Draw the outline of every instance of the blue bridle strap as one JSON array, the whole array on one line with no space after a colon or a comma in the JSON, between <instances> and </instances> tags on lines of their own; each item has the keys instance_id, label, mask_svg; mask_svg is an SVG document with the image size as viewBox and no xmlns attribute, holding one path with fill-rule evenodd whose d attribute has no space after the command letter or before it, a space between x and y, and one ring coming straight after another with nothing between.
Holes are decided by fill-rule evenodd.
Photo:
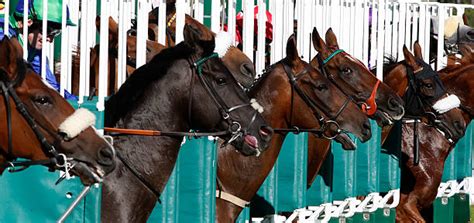
<instances>
[{"instance_id":1,"label":"blue bridle strap","mask_svg":"<svg viewBox=\"0 0 474 223\"><path fill-rule=\"evenodd\" d=\"M323 61L323 65L325 64L333 58L333 57L342 52L344 52L344 50L340 49L339 49L335 51L331 54L324 60Z\"/></svg>"}]
</instances>

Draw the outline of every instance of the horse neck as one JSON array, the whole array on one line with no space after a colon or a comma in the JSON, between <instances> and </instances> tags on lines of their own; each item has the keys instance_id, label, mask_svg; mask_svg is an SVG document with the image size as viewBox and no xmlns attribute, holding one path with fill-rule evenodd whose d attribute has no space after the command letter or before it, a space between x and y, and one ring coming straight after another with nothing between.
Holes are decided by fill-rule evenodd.
<instances>
[{"instance_id":1,"label":"horse neck","mask_svg":"<svg viewBox=\"0 0 474 223\"><path fill-rule=\"evenodd\" d=\"M406 88L408 84L406 73L406 69L404 65L400 64L393 66L389 71L385 71L385 68L384 71L385 75L384 76L384 83L386 84L396 92L398 96L402 97L405 94Z\"/></svg>"},{"instance_id":2,"label":"horse neck","mask_svg":"<svg viewBox=\"0 0 474 223\"><path fill-rule=\"evenodd\" d=\"M223 191L234 195L249 202L256 193L273 167L276 161L287 133L275 133L272 138L267 149L258 157L244 157L240 153L236 153L234 148L230 146L218 150L218 177ZM249 96L256 99L265 109L263 116L267 123L273 128L289 128L288 121L290 106L291 88L289 84L288 79L284 73L279 75L270 74L249 92ZM218 199L217 206L217 219L226 219L226 221L236 218L242 209L240 207ZM294 106L295 111L306 108L306 105L296 104ZM299 127L305 128L309 128L311 121L307 121L306 126L300 123ZM315 119L312 127L317 125ZM306 112L312 113L308 107Z\"/></svg>"},{"instance_id":3,"label":"horse neck","mask_svg":"<svg viewBox=\"0 0 474 223\"><path fill-rule=\"evenodd\" d=\"M122 128L185 132L189 130L187 118L187 107L183 109L183 104L187 103L186 99L189 95L188 88L190 73L176 72L164 76L148 86L136 107L121 119L116 126ZM114 139L114 146L127 165L134 169L155 191L162 192L173 170L177 158L182 137L157 137L135 136L122 136ZM150 213L156 203L142 201L154 196L126 166L120 165L104 182L104 194L108 194L102 198L102 207L110 205L115 208L107 209L103 216L113 216L109 219L126 216L128 223L133 220L137 212L130 211L130 208L135 209L140 206L141 213ZM169 89L175 89L171 98L169 94ZM131 185L126 188L122 185ZM128 202L122 202L121 198ZM177 75L182 75L178 79Z\"/></svg>"},{"instance_id":4,"label":"horse neck","mask_svg":"<svg viewBox=\"0 0 474 223\"><path fill-rule=\"evenodd\" d=\"M468 110L463 110L463 115L465 120L468 125L474 116L474 105L471 99L474 97L474 81L472 78L474 75L474 65L470 65L468 66L460 67L459 69L453 70L441 76L444 85L449 93L457 95L460 99L462 105Z\"/></svg>"}]
</instances>

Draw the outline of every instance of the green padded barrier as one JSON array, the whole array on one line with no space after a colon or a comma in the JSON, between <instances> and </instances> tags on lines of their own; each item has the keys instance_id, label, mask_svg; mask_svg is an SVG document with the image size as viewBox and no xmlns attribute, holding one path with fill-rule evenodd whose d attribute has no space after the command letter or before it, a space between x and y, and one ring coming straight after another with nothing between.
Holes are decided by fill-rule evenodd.
<instances>
[{"instance_id":1,"label":"green padded barrier","mask_svg":"<svg viewBox=\"0 0 474 223\"><path fill-rule=\"evenodd\" d=\"M307 206L306 205L307 159L307 133L296 134L289 133L286 137L276 163L272 170L259 190L257 195L263 198L271 206L270 209L275 213L262 213L266 215L284 212L291 212L295 209ZM254 201L252 205L261 205Z\"/></svg>"},{"instance_id":2,"label":"green padded barrier","mask_svg":"<svg viewBox=\"0 0 474 223\"><path fill-rule=\"evenodd\" d=\"M0 178L0 196L4 205L0 210L0 222L54 222L61 216L77 195L81 192L84 187L77 176L70 180L66 180L57 185L55 183L59 176L59 172L49 172L46 167L38 166L33 166L24 171L16 173L5 172ZM78 205L68 217L65 222L100 222L101 187L94 186L87 195ZM94 113L97 117L96 128L103 128L103 112L98 112L95 106L97 100L87 101L80 106L86 108ZM78 103L70 101L74 108L78 107ZM68 198L70 194L72 197Z\"/></svg>"},{"instance_id":3,"label":"green padded barrier","mask_svg":"<svg viewBox=\"0 0 474 223\"><path fill-rule=\"evenodd\" d=\"M436 223L449 223L453 222L454 216L453 218L454 208L454 199L455 198L452 197L448 198L438 198L434 201L433 206L433 214L434 212L433 218L433 222Z\"/></svg>"},{"instance_id":4,"label":"green padded barrier","mask_svg":"<svg viewBox=\"0 0 474 223\"><path fill-rule=\"evenodd\" d=\"M16 173L5 172L0 178L0 196L2 199L2 208L0 208L0 222L20 222L25 223L32 222L36 223L45 222L55 222L64 212L84 187L80 182L79 178L76 177L72 179L64 181L58 185L54 185L59 176L59 172L49 172L46 167L38 166L33 166L24 171ZM68 217L65 222L100 222L100 209L96 209L100 204L101 188L92 187L89 193L78 205ZM68 195L73 195L69 199Z\"/></svg>"},{"instance_id":5,"label":"green padded barrier","mask_svg":"<svg viewBox=\"0 0 474 223\"><path fill-rule=\"evenodd\" d=\"M243 209L241 213L236 221L236 223L247 223L247 221L250 221L250 208L248 207L244 209Z\"/></svg>"},{"instance_id":6,"label":"green padded barrier","mask_svg":"<svg viewBox=\"0 0 474 223\"><path fill-rule=\"evenodd\" d=\"M162 204L157 203L148 221L149 222L181 222L185 223L190 222L214 222L215 218L215 201L216 179L216 150L217 146L215 141L205 138L197 139L187 140L180 150L177 162L172 175L169 180L161 197Z\"/></svg>"},{"instance_id":7,"label":"green padded barrier","mask_svg":"<svg viewBox=\"0 0 474 223\"><path fill-rule=\"evenodd\" d=\"M453 222L458 223L465 223L470 221L470 207L469 194L460 193L453 196L454 200L454 205Z\"/></svg>"}]
</instances>

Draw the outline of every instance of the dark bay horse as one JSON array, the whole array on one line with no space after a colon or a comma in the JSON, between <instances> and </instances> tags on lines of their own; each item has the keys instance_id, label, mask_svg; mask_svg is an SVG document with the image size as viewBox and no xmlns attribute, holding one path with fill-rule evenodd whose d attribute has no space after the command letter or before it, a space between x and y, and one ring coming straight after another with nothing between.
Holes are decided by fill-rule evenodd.
<instances>
[{"instance_id":1,"label":"dark bay horse","mask_svg":"<svg viewBox=\"0 0 474 223\"><path fill-rule=\"evenodd\" d=\"M312 34L312 44L319 54L311 60L311 65L319 70L341 90L346 95L351 97L365 112L371 118L377 120L378 124L383 126L392 124L394 120L398 120L404 115L403 101L392 89L385 84L379 81L374 74L369 71L361 62L347 53L339 49L337 39L332 29L328 29L325 36L325 42L321 37L315 27ZM308 143L308 174L307 185L309 188L316 178L322 164L330 150L330 139L318 138L310 133ZM350 147L345 146L346 150Z\"/></svg>"},{"instance_id":2,"label":"dark bay horse","mask_svg":"<svg viewBox=\"0 0 474 223\"><path fill-rule=\"evenodd\" d=\"M254 108L255 101L250 104L250 100L214 52L214 41L205 41L199 29L186 25L184 31L184 41L176 46L163 50L148 63L135 71L115 95L106 102L106 126L133 129L147 129L171 132L187 132L191 129L198 131L224 131L229 134L222 136L224 140L231 142L241 154L252 155L259 151L264 151L270 140L272 133L271 128L267 127L261 115ZM155 137L131 135L114 136L119 161L116 170L109 175L103 185L101 217L101 222L145 222L152 211L174 167L183 137L182 135Z\"/></svg>"},{"instance_id":3,"label":"dark bay horse","mask_svg":"<svg viewBox=\"0 0 474 223\"><path fill-rule=\"evenodd\" d=\"M105 175L111 172L115 166L115 153L112 147L90 126L94 124L95 118L93 114L81 108L75 112L71 105L54 90L46 85L38 74L31 69L22 58L22 49L17 40L6 37L0 43L0 96L1 100L0 107L0 175L7 167L20 168L27 167L31 165L42 164L53 170L66 170L78 175L84 185L90 185L94 183L101 182ZM25 158L32 161L20 162L14 161L18 158Z\"/></svg>"},{"instance_id":4,"label":"dark bay horse","mask_svg":"<svg viewBox=\"0 0 474 223\"><path fill-rule=\"evenodd\" d=\"M432 111L433 101L427 100L437 94L437 88L442 88L442 86L436 84L436 80L432 78L414 80L417 90L425 104L427 113L423 113L419 114L419 118L411 119L404 119L399 129L401 136L401 174L400 202L397 208L397 222L425 222L420 212L425 208L429 207L436 198L438 188L441 182L442 175L445 161L450 151L454 148L454 144L459 138L463 136L466 124L460 109L455 108L443 113ZM431 67L423 62L421 54L421 49L417 41L414 46L415 52L415 57L404 46L403 51L405 58L404 62L397 63L384 67L385 82L396 90L401 97L406 94L407 89L411 87L408 75L415 75L427 76L434 72ZM392 129L388 137L397 136L396 130ZM419 147L419 153L415 152L415 147ZM409 115L414 116L413 112L408 112ZM432 98L439 101L444 99ZM414 74L407 74L412 70ZM419 140L414 140L415 136Z\"/></svg>"},{"instance_id":5,"label":"dark bay horse","mask_svg":"<svg viewBox=\"0 0 474 223\"><path fill-rule=\"evenodd\" d=\"M337 128L325 128L320 126L329 126L332 121L338 123L342 129L350 131L363 141L368 140L371 136L370 125L367 118L354 103L318 71L302 60L298 55L295 38L291 36L288 41L286 49L286 58L273 65L267 73L263 75L249 91L250 97L256 98L264 107L263 115L265 119L276 132L270 143L270 148L258 157L246 157L234 152L233 146L227 146L218 151L217 187L216 218L217 222L231 222L235 221L242 209L253 197L271 170L279 154L283 141L289 131L276 131L280 129L291 129L295 127L302 129L321 129L331 131L328 135L337 135ZM322 123L318 122L318 113L324 117ZM343 138L342 143L347 143ZM313 109L313 103L317 110Z\"/></svg>"}]
</instances>

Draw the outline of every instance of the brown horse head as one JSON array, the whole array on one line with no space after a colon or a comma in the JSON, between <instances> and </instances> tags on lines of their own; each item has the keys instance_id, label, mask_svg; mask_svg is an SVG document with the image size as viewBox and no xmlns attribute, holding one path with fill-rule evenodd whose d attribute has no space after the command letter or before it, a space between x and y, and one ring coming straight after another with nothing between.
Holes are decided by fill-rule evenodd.
<instances>
[{"instance_id":1,"label":"brown horse head","mask_svg":"<svg viewBox=\"0 0 474 223\"><path fill-rule=\"evenodd\" d=\"M349 98L344 93L339 90L337 86L319 72L310 66L299 57L296 47L296 41L293 34L288 40L286 48L286 56L282 61L282 67L286 66L291 68L301 86L304 87L306 94L316 102L319 111L313 111L317 119L322 119L323 129L327 131L336 131L338 130L337 126L332 125L334 120L338 124L340 129L351 132L363 141L367 141L371 136L370 125L366 117ZM334 132L328 132L327 135L334 135Z\"/></svg>"},{"instance_id":2,"label":"brown horse head","mask_svg":"<svg viewBox=\"0 0 474 223\"><path fill-rule=\"evenodd\" d=\"M403 103L402 99L389 87L385 84L379 81L374 74L369 71L361 62L347 53L339 49L337 39L331 28L326 33L326 42L321 38L315 27L312 36L313 45L319 54L312 59L311 65L318 68L347 95L353 98L356 103L360 105L367 115L377 120L380 125L384 125L391 124L393 120L398 120L404 115Z\"/></svg>"},{"instance_id":3,"label":"brown horse head","mask_svg":"<svg viewBox=\"0 0 474 223\"><path fill-rule=\"evenodd\" d=\"M82 182L86 185L102 181L103 177L114 169L115 163L115 153L111 145L98 135L90 125L94 123L95 117L84 109L80 109L75 112L71 105L55 91L44 83L39 75L29 68L23 60L20 46L17 40L5 38L0 42L0 54L2 58L0 62L1 83L6 84L1 91L0 118L2 125L0 133L0 144L1 150L0 155L1 171L4 171L5 163L21 157L35 161L48 160L57 162L46 165L51 168L65 170L60 166L65 164L65 156L74 167L71 171L79 176ZM11 123L6 116L7 112L11 112ZM7 133L9 128L12 132L11 136ZM7 142L12 139L11 145Z\"/></svg>"},{"instance_id":4,"label":"brown horse head","mask_svg":"<svg viewBox=\"0 0 474 223\"><path fill-rule=\"evenodd\" d=\"M422 116L429 119L430 122L446 135L446 138L455 142L464 135L466 125L461 112L454 104L460 100L454 95L447 96L443 85L439 79L439 75L427 64L423 62L419 45L415 42L415 47L416 57L408 51L405 45L403 50L405 61L384 67L385 82L395 90L399 95L404 97L407 106L406 111L408 116Z\"/></svg>"}]
</instances>

